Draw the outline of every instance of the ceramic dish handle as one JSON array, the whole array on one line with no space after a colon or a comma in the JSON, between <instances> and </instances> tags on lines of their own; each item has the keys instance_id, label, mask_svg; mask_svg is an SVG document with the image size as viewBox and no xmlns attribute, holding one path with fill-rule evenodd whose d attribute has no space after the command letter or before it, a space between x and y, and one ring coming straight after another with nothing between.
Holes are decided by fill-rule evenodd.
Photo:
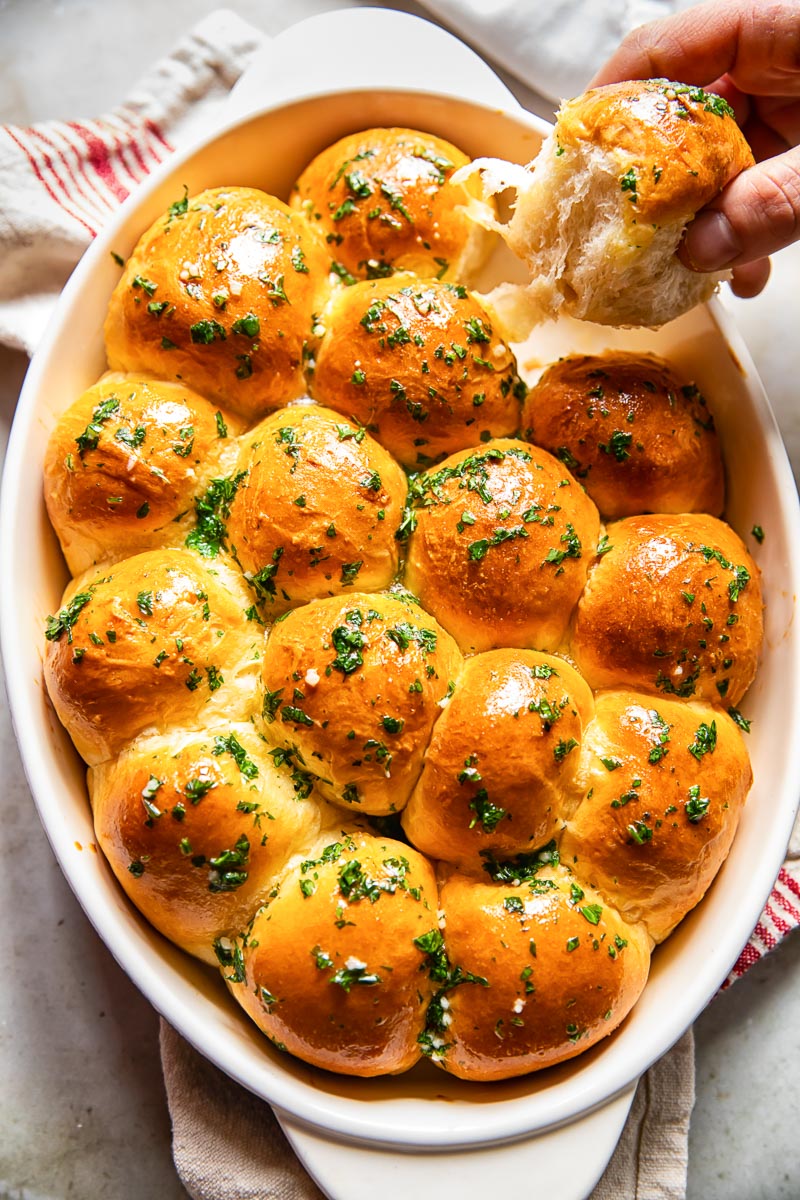
<instances>
[{"instance_id":1,"label":"ceramic dish handle","mask_svg":"<svg viewBox=\"0 0 800 1200\"><path fill-rule=\"evenodd\" d=\"M462 1148L441 1152L418 1152L331 1140L325 1135L277 1112L278 1120L297 1154L328 1200L373 1200L377 1194L389 1197L409 1196L417 1200L485 1200L502 1186L503 1194L527 1195L534 1179L537 1194L556 1196L560 1200L586 1200L601 1176L619 1140L635 1093L635 1084L608 1103L576 1121L524 1141L469 1150Z\"/></svg>"},{"instance_id":2,"label":"ceramic dish handle","mask_svg":"<svg viewBox=\"0 0 800 1200\"><path fill-rule=\"evenodd\" d=\"M461 41L431 22L390 9L353 9L335 11L299 22L265 44L236 85L226 105L226 116L243 116L269 105L329 91L370 88L435 91L467 97L485 104L511 110L520 108L515 98L489 66ZM365 127L370 124L369 108L365 107L364 117Z\"/></svg>"}]
</instances>

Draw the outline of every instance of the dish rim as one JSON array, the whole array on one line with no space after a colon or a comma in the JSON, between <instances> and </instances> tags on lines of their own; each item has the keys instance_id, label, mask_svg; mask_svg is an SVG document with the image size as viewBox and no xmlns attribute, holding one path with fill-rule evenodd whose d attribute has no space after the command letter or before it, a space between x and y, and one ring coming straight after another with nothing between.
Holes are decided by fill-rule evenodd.
<instances>
[{"instance_id":1,"label":"dish rim","mask_svg":"<svg viewBox=\"0 0 800 1200\"><path fill-rule=\"evenodd\" d=\"M146 935L131 937L112 907L103 911L70 858L68 840L52 816L52 782L39 741L53 736L34 704L42 698L25 678L24 655L17 631L19 614L14 589L0 590L0 629L11 713L25 771L39 814L65 876L94 927L122 967L157 1010L201 1052L246 1087L291 1115L343 1138L429 1149L501 1142L563 1124L599 1106L621 1092L679 1038L723 981L757 921L783 859L800 793L800 761L788 763L777 814L761 849L747 901L706 958L706 972L693 980L651 1044L635 1053L606 1054L556 1086L559 1091L543 1114L537 1091L525 1101L491 1103L492 1120L485 1105L474 1105L471 1120L460 1114L458 1131L419 1118L404 1130L389 1129L385 1117L368 1113L369 1104L337 1104L335 1085L322 1089L302 1080L313 1070L271 1070L271 1086L265 1090L262 1071L253 1071L240 1052L231 1060L217 1051L203 1015L198 1017L162 979ZM58 349L73 301L95 286L95 274L132 214L145 208L152 194L177 177L185 163L250 124L257 125L276 112L338 96L359 96L376 91L368 87L347 87L268 104L256 112L234 118L171 157L122 205L83 257L66 286L26 378L10 435L0 503L0 570L6 580L17 577L21 558L16 531L27 445L39 412L44 376ZM708 309L720 336L741 363L775 482L782 499L782 513L793 545L800 547L800 509L791 471L776 422L747 351L727 314L715 300ZM498 114L498 109L453 92L390 88L382 92L398 104L407 96L432 98ZM789 639L794 683L786 709L788 745L800 736L798 690L800 647L797 637ZM522 109L507 109L504 115L541 136L549 126ZM800 593L800 555L788 563L792 594ZM506 1111L500 1118L496 1111L502 1103Z\"/></svg>"}]
</instances>

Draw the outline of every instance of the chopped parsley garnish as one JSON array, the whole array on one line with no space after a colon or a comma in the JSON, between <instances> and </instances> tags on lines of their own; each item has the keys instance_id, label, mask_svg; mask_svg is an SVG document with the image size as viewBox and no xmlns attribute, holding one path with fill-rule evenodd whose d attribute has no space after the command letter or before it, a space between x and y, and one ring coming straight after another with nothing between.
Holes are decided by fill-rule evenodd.
<instances>
[{"instance_id":1,"label":"chopped parsley garnish","mask_svg":"<svg viewBox=\"0 0 800 1200\"><path fill-rule=\"evenodd\" d=\"M600 760L609 772L613 771L619 768L622 764L620 759L613 757L601 757Z\"/></svg>"},{"instance_id":2,"label":"chopped parsley garnish","mask_svg":"<svg viewBox=\"0 0 800 1200\"><path fill-rule=\"evenodd\" d=\"M195 498L196 524L185 540L185 544L205 557L215 557L226 545L227 528L225 522L230 513L230 508L238 488L246 473L242 471L236 475L213 479L203 495Z\"/></svg>"},{"instance_id":3,"label":"chopped parsley garnish","mask_svg":"<svg viewBox=\"0 0 800 1200\"><path fill-rule=\"evenodd\" d=\"M491 537L477 540L468 546L468 556L471 561L479 561L484 558L490 548L501 544L507 541L519 538L528 538L529 534L522 526L507 528L499 528L495 530Z\"/></svg>"},{"instance_id":4,"label":"chopped parsley garnish","mask_svg":"<svg viewBox=\"0 0 800 1200\"><path fill-rule=\"evenodd\" d=\"M549 550L542 564L552 564L560 567L565 558L580 558L582 553L581 543L572 524L567 522L566 530L561 536L560 541L567 546L564 550L553 548Z\"/></svg>"},{"instance_id":5,"label":"chopped parsley garnish","mask_svg":"<svg viewBox=\"0 0 800 1200\"><path fill-rule=\"evenodd\" d=\"M179 200L171 203L168 208L168 223L177 217L185 215L188 210L188 187L184 185L184 196Z\"/></svg>"},{"instance_id":6,"label":"chopped parsley garnish","mask_svg":"<svg viewBox=\"0 0 800 1200\"><path fill-rule=\"evenodd\" d=\"M685 804L686 815L691 823L697 823L706 815L709 805L709 797L700 797L700 789L699 785L694 785L689 788L689 798Z\"/></svg>"},{"instance_id":7,"label":"chopped parsley garnish","mask_svg":"<svg viewBox=\"0 0 800 1200\"><path fill-rule=\"evenodd\" d=\"M485 860L483 868L495 882L517 884L523 882L535 881L538 873L545 866L558 864L560 860L554 839L546 845L532 852L518 855L508 860L498 861L490 851L482 851L481 855Z\"/></svg>"},{"instance_id":8,"label":"chopped parsley garnish","mask_svg":"<svg viewBox=\"0 0 800 1200\"><path fill-rule=\"evenodd\" d=\"M235 890L244 884L247 879L247 871L242 869L247 863L249 858L250 844L246 835L242 834L237 840L233 848L223 850L216 856L208 859L211 870L209 878L209 889L212 893L229 892Z\"/></svg>"},{"instance_id":9,"label":"chopped parsley garnish","mask_svg":"<svg viewBox=\"0 0 800 1200\"><path fill-rule=\"evenodd\" d=\"M485 833L491 833L507 814L504 808L490 801L486 789L481 787L468 806L475 814L468 827L472 830L479 821Z\"/></svg>"},{"instance_id":10,"label":"chopped parsley garnish","mask_svg":"<svg viewBox=\"0 0 800 1200\"><path fill-rule=\"evenodd\" d=\"M146 616L153 616L153 592L149 590L143 590L137 594L136 601L139 611Z\"/></svg>"},{"instance_id":11,"label":"chopped parsley garnish","mask_svg":"<svg viewBox=\"0 0 800 1200\"><path fill-rule=\"evenodd\" d=\"M193 805L197 805L209 792L217 787L217 781L195 777L186 782L183 788L183 792Z\"/></svg>"},{"instance_id":12,"label":"chopped parsley garnish","mask_svg":"<svg viewBox=\"0 0 800 1200\"><path fill-rule=\"evenodd\" d=\"M97 449L98 444L103 425L119 410L120 404L119 399L113 395L101 403L94 409L91 420L84 431L75 439L81 458L86 451Z\"/></svg>"},{"instance_id":13,"label":"chopped parsley garnish","mask_svg":"<svg viewBox=\"0 0 800 1200\"><path fill-rule=\"evenodd\" d=\"M349 563L345 563L341 564L340 582L345 583L351 582L355 579L363 565L363 560Z\"/></svg>"},{"instance_id":14,"label":"chopped parsley garnish","mask_svg":"<svg viewBox=\"0 0 800 1200\"><path fill-rule=\"evenodd\" d=\"M246 751L233 733L226 735L216 735L212 752L216 757L226 753L232 756L240 772L246 778L251 780L259 776L259 768L247 755Z\"/></svg>"},{"instance_id":15,"label":"chopped parsley garnish","mask_svg":"<svg viewBox=\"0 0 800 1200\"><path fill-rule=\"evenodd\" d=\"M281 709L281 718L284 723L294 723L310 727L314 725L314 720L307 715L305 711L295 706L285 705Z\"/></svg>"},{"instance_id":16,"label":"chopped parsley garnish","mask_svg":"<svg viewBox=\"0 0 800 1200\"><path fill-rule=\"evenodd\" d=\"M418 646L428 655L436 651L437 635L435 631L417 627L408 622L399 622L396 626L385 631L387 637L397 645L402 650L406 650L412 642Z\"/></svg>"},{"instance_id":17,"label":"chopped parsley garnish","mask_svg":"<svg viewBox=\"0 0 800 1200\"><path fill-rule=\"evenodd\" d=\"M215 320L204 319L194 324L190 328L191 341L196 344L209 344L213 343L215 339L225 340L227 335L223 326Z\"/></svg>"},{"instance_id":18,"label":"chopped parsley garnish","mask_svg":"<svg viewBox=\"0 0 800 1200\"><path fill-rule=\"evenodd\" d=\"M745 733L749 733L751 728L751 721L743 716L737 708L733 707L728 707L728 714L738 727Z\"/></svg>"},{"instance_id":19,"label":"chopped parsley garnish","mask_svg":"<svg viewBox=\"0 0 800 1200\"><path fill-rule=\"evenodd\" d=\"M630 193L629 199L633 204L637 204L637 179L636 172L634 167L630 167L620 178L620 186L622 191Z\"/></svg>"},{"instance_id":20,"label":"chopped parsley garnish","mask_svg":"<svg viewBox=\"0 0 800 1200\"><path fill-rule=\"evenodd\" d=\"M578 742L574 737L567 740L560 740L554 748L553 752L556 762L562 762L572 750L578 746Z\"/></svg>"},{"instance_id":21,"label":"chopped parsley garnish","mask_svg":"<svg viewBox=\"0 0 800 1200\"><path fill-rule=\"evenodd\" d=\"M735 603L750 580L750 576L745 566L732 564L718 549L704 545L698 549L703 556L705 561L708 562L714 559L725 569L733 572L734 578L728 583L728 595L731 602Z\"/></svg>"},{"instance_id":22,"label":"chopped parsley garnish","mask_svg":"<svg viewBox=\"0 0 800 1200\"><path fill-rule=\"evenodd\" d=\"M633 439L633 435L620 430L614 430L606 443L598 443L598 449L604 453L609 455L613 455L617 462L622 462L630 457L630 452L629 448Z\"/></svg>"},{"instance_id":23,"label":"chopped parsley garnish","mask_svg":"<svg viewBox=\"0 0 800 1200\"><path fill-rule=\"evenodd\" d=\"M232 333L243 335L252 338L257 336L260 332L260 321L257 315L249 311L247 314L235 320L231 327Z\"/></svg>"},{"instance_id":24,"label":"chopped parsley garnish","mask_svg":"<svg viewBox=\"0 0 800 1200\"><path fill-rule=\"evenodd\" d=\"M273 723L274 721L283 696L283 688L279 688L274 691L266 690L262 706L262 715L268 723Z\"/></svg>"},{"instance_id":25,"label":"chopped parsley garnish","mask_svg":"<svg viewBox=\"0 0 800 1200\"><path fill-rule=\"evenodd\" d=\"M151 297L157 289L157 284L145 278L140 275L136 275L132 280L131 287L138 290L140 288L145 291L147 295Z\"/></svg>"},{"instance_id":26,"label":"chopped parsley garnish","mask_svg":"<svg viewBox=\"0 0 800 1200\"><path fill-rule=\"evenodd\" d=\"M637 820L627 826L627 830L632 840L638 845L642 845L651 840L653 836L653 830L648 826L644 820Z\"/></svg>"},{"instance_id":27,"label":"chopped parsley garnish","mask_svg":"<svg viewBox=\"0 0 800 1200\"><path fill-rule=\"evenodd\" d=\"M72 644L72 630L79 614L92 597L95 588L91 587L85 592L78 592L56 616L51 615L47 617L45 636L48 641L58 641L63 633L67 633L68 644Z\"/></svg>"},{"instance_id":28,"label":"chopped parsley garnish","mask_svg":"<svg viewBox=\"0 0 800 1200\"><path fill-rule=\"evenodd\" d=\"M717 735L716 722L712 721L710 725L705 723L701 723L696 731L694 741L688 748L689 752L699 761L705 755L709 753L713 753L716 747Z\"/></svg>"}]
</instances>

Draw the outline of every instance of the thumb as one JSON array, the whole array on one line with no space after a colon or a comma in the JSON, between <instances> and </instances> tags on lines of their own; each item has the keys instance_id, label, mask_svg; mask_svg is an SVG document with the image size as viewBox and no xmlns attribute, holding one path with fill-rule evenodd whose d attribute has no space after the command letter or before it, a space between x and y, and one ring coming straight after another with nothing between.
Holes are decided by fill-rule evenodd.
<instances>
[{"instance_id":1,"label":"thumb","mask_svg":"<svg viewBox=\"0 0 800 1200\"><path fill-rule=\"evenodd\" d=\"M714 271L762 259L800 238L800 146L781 155L767 160L742 172L689 224L679 255L686 265L697 271Z\"/></svg>"}]
</instances>

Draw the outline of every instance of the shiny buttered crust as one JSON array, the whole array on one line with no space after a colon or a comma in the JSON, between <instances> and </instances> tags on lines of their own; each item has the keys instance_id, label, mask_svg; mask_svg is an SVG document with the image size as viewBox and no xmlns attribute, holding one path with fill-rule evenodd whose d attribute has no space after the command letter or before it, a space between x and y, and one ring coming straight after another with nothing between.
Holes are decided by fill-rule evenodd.
<instances>
[{"instance_id":1,"label":"shiny buttered crust","mask_svg":"<svg viewBox=\"0 0 800 1200\"><path fill-rule=\"evenodd\" d=\"M399 271L411 271L421 276L468 282L485 258L492 243L485 232L471 222L464 211L465 204L481 190L473 183L451 183L452 173L470 160L451 143L430 134L403 128L376 128L346 136L320 153L300 175L291 198L292 207L306 216L310 224L324 235L336 271L344 279L377 277Z\"/></svg>"},{"instance_id":2,"label":"shiny buttered crust","mask_svg":"<svg viewBox=\"0 0 800 1200\"><path fill-rule=\"evenodd\" d=\"M688 219L714 198L731 178L753 163L753 156L729 105L720 97L697 88L661 79L624 82L593 89L562 105L557 117L556 136L560 145L566 149L588 144L609 152L633 174L630 183L631 209L639 225L661 225Z\"/></svg>"},{"instance_id":3,"label":"shiny buttered crust","mask_svg":"<svg viewBox=\"0 0 800 1200\"><path fill-rule=\"evenodd\" d=\"M561 828L577 796L575 780L583 731L593 712L593 697L584 680L565 660L529 651L503 649L468 658L455 691L435 727L419 782L403 815L403 827L412 844L435 859L472 866L481 854L491 853L500 858L526 852L549 841Z\"/></svg>"},{"instance_id":4,"label":"shiny buttered crust","mask_svg":"<svg viewBox=\"0 0 800 1200\"><path fill-rule=\"evenodd\" d=\"M522 882L486 882L458 873L442 886L440 901L445 917L447 955L467 979L445 993L446 1007L439 1020L432 1057L459 1078L488 1081L510 1078L575 1057L614 1030L629 1012L646 983L650 956L648 938L642 927L627 923L604 897L562 867L546 867L526 873L522 867Z\"/></svg>"},{"instance_id":5,"label":"shiny buttered crust","mask_svg":"<svg viewBox=\"0 0 800 1200\"><path fill-rule=\"evenodd\" d=\"M194 507L194 498L210 475L223 473L237 427L231 417L182 384L129 375L112 373L88 389L59 419L48 443L44 469L45 499L50 520L56 530L71 573L76 576L96 562L122 558L168 541L182 516Z\"/></svg>"},{"instance_id":6,"label":"shiny buttered crust","mask_svg":"<svg viewBox=\"0 0 800 1200\"><path fill-rule=\"evenodd\" d=\"M293 611L272 626L263 656L264 712L267 739L315 776L320 793L336 804L364 814L389 814L403 809L422 766L422 758L442 702L455 689L463 661L454 640L411 598L357 592L350 596L318 601Z\"/></svg>"},{"instance_id":7,"label":"shiny buttered crust","mask_svg":"<svg viewBox=\"0 0 800 1200\"><path fill-rule=\"evenodd\" d=\"M491 296L491 303L519 328L515 336L523 337L526 325L565 313L583 319L614 326L662 325L710 297L724 273L694 272L675 255L688 222L739 172L753 163L752 154L726 101L703 91L661 80L626 82L592 90L562 106L553 131L528 169L495 160L479 160L474 169L482 172L486 194L498 194L511 185L518 192L511 215L504 227L491 222L529 269L529 285L501 284Z\"/></svg>"},{"instance_id":8,"label":"shiny buttered crust","mask_svg":"<svg viewBox=\"0 0 800 1200\"><path fill-rule=\"evenodd\" d=\"M351 1075L368 1076L406 1071L418 1060L432 984L425 970L425 954L416 943L437 928L437 889L432 867L425 858L403 843L355 831L319 843L308 857L285 871L267 904L257 913L247 934L231 949L222 971L238 1001L274 1043L316 1066Z\"/></svg>"},{"instance_id":9,"label":"shiny buttered crust","mask_svg":"<svg viewBox=\"0 0 800 1200\"><path fill-rule=\"evenodd\" d=\"M232 725L219 732L139 739L115 761L91 769L89 779L97 840L122 887L142 913L163 934L190 953L216 964L213 943L222 936L233 936L246 926L256 908L264 901L288 858L308 843L319 830L322 811L318 802L296 789L288 765L278 766L250 725Z\"/></svg>"},{"instance_id":10,"label":"shiny buttered crust","mask_svg":"<svg viewBox=\"0 0 800 1200\"><path fill-rule=\"evenodd\" d=\"M302 176L293 211L255 189L223 188L178 198L138 243L111 301L106 330L111 370L59 419L46 453L45 499L74 577L46 628L45 681L56 712L87 764L97 841L126 894L157 929L197 958L218 962L233 995L274 1044L321 1068L364 1077L407 1070L423 1055L465 1080L507 1079L573 1057L616 1028L643 989L651 950L704 895L730 846L751 777L737 705L754 674L763 630L759 572L734 531L711 515L630 515L603 528L590 489L607 517L637 508L722 507L722 476L712 422L701 396L654 357L611 354L556 363L545 375L520 420L524 389L491 312L462 287L484 241L459 209L474 187L450 182L463 155L430 135L390 129L354 135L321 154ZM678 191L674 163L638 190L641 168L621 130L622 151L593 206L604 224L564 275L612 320L643 299L623 263L656 184ZM662 111L688 140L733 124L723 105L702 93L655 83L618 88L611 113ZM574 233L570 214L590 193L558 188L542 210L523 185L512 221L545 243ZM515 170L544 191L559 171L616 155L587 97L581 147L548 141L555 169ZM662 294L651 260L637 261L640 285ZM545 263L535 278L549 296L559 294ZM384 275L413 266L429 278ZM401 828L413 846L384 836ZM652 238L679 237L679 223Z\"/></svg>"},{"instance_id":11,"label":"shiny buttered crust","mask_svg":"<svg viewBox=\"0 0 800 1200\"><path fill-rule=\"evenodd\" d=\"M168 379L180 379L214 402L253 420L303 394L304 352L312 339L313 315L321 311L328 294L329 255L318 236L301 217L276 198L251 188L216 188L175 203L139 240L112 295L105 327L107 358L112 369L150 372Z\"/></svg>"},{"instance_id":12,"label":"shiny buttered crust","mask_svg":"<svg viewBox=\"0 0 800 1200\"><path fill-rule=\"evenodd\" d=\"M496 440L476 451L466 450L447 459L438 469L417 479L412 486L413 525L406 566L406 583L466 652L513 646L551 651L560 644L584 584L599 538L599 518L595 505L561 463L533 445L510 440Z\"/></svg>"},{"instance_id":13,"label":"shiny buttered crust","mask_svg":"<svg viewBox=\"0 0 800 1200\"><path fill-rule=\"evenodd\" d=\"M702 514L632 516L607 527L607 551L594 563L576 611L571 647L577 665L592 688L629 686L684 699L692 697L736 707L755 676L763 634L763 609L759 570L738 535L721 520Z\"/></svg>"},{"instance_id":14,"label":"shiny buttered crust","mask_svg":"<svg viewBox=\"0 0 800 1200\"><path fill-rule=\"evenodd\" d=\"M585 796L565 830L560 845L561 858L617 907L629 921L643 922L653 940L660 943L702 898L729 851L752 778L749 759L737 727L727 714L706 704L653 698L630 692L608 692L597 695L595 717L585 733L581 753L580 780Z\"/></svg>"},{"instance_id":15,"label":"shiny buttered crust","mask_svg":"<svg viewBox=\"0 0 800 1200\"><path fill-rule=\"evenodd\" d=\"M681 382L667 363L653 355L618 351L595 356L568 357L549 367L528 395L523 408L522 426L524 437L558 457L582 483L606 519L650 512L705 512L719 515L724 505L724 481L722 459L711 412L695 384Z\"/></svg>"},{"instance_id":16,"label":"shiny buttered crust","mask_svg":"<svg viewBox=\"0 0 800 1200\"><path fill-rule=\"evenodd\" d=\"M466 446L476 446L490 438L512 435L520 425L518 397L524 393L512 352L495 331L486 310L462 286L433 281L422 282L408 276L359 283L336 294L324 318L324 330L309 387L317 400L355 419L368 428L406 468L416 471Z\"/></svg>"},{"instance_id":17,"label":"shiny buttered crust","mask_svg":"<svg viewBox=\"0 0 800 1200\"><path fill-rule=\"evenodd\" d=\"M166 550L141 553L109 568L105 575L70 585L61 608L48 622L44 670L47 687L57 713L83 758L93 766L119 753L127 742L145 731L164 732L171 728L196 728L215 720L247 718L256 681L261 640L256 627L245 618L248 593L239 574L217 561L212 567L188 551Z\"/></svg>"},{"instance_id":18,"label":"shiny buttered crust","mask_svg":"<svg viewBox=\"0 0 800 1200\"><path fill-rule=\"evenodd\" d=\"M402 519L407 490L406 476L387 451L362 428L328 409L300 404L262 421L245 440L239 468L243 473L231 506L227 527L230 546L266 615L275 615L297 604L351 590L355 579L360 590L388 589L398 570L399 544L395 535Z\"/></svg>"}]
</instances>

